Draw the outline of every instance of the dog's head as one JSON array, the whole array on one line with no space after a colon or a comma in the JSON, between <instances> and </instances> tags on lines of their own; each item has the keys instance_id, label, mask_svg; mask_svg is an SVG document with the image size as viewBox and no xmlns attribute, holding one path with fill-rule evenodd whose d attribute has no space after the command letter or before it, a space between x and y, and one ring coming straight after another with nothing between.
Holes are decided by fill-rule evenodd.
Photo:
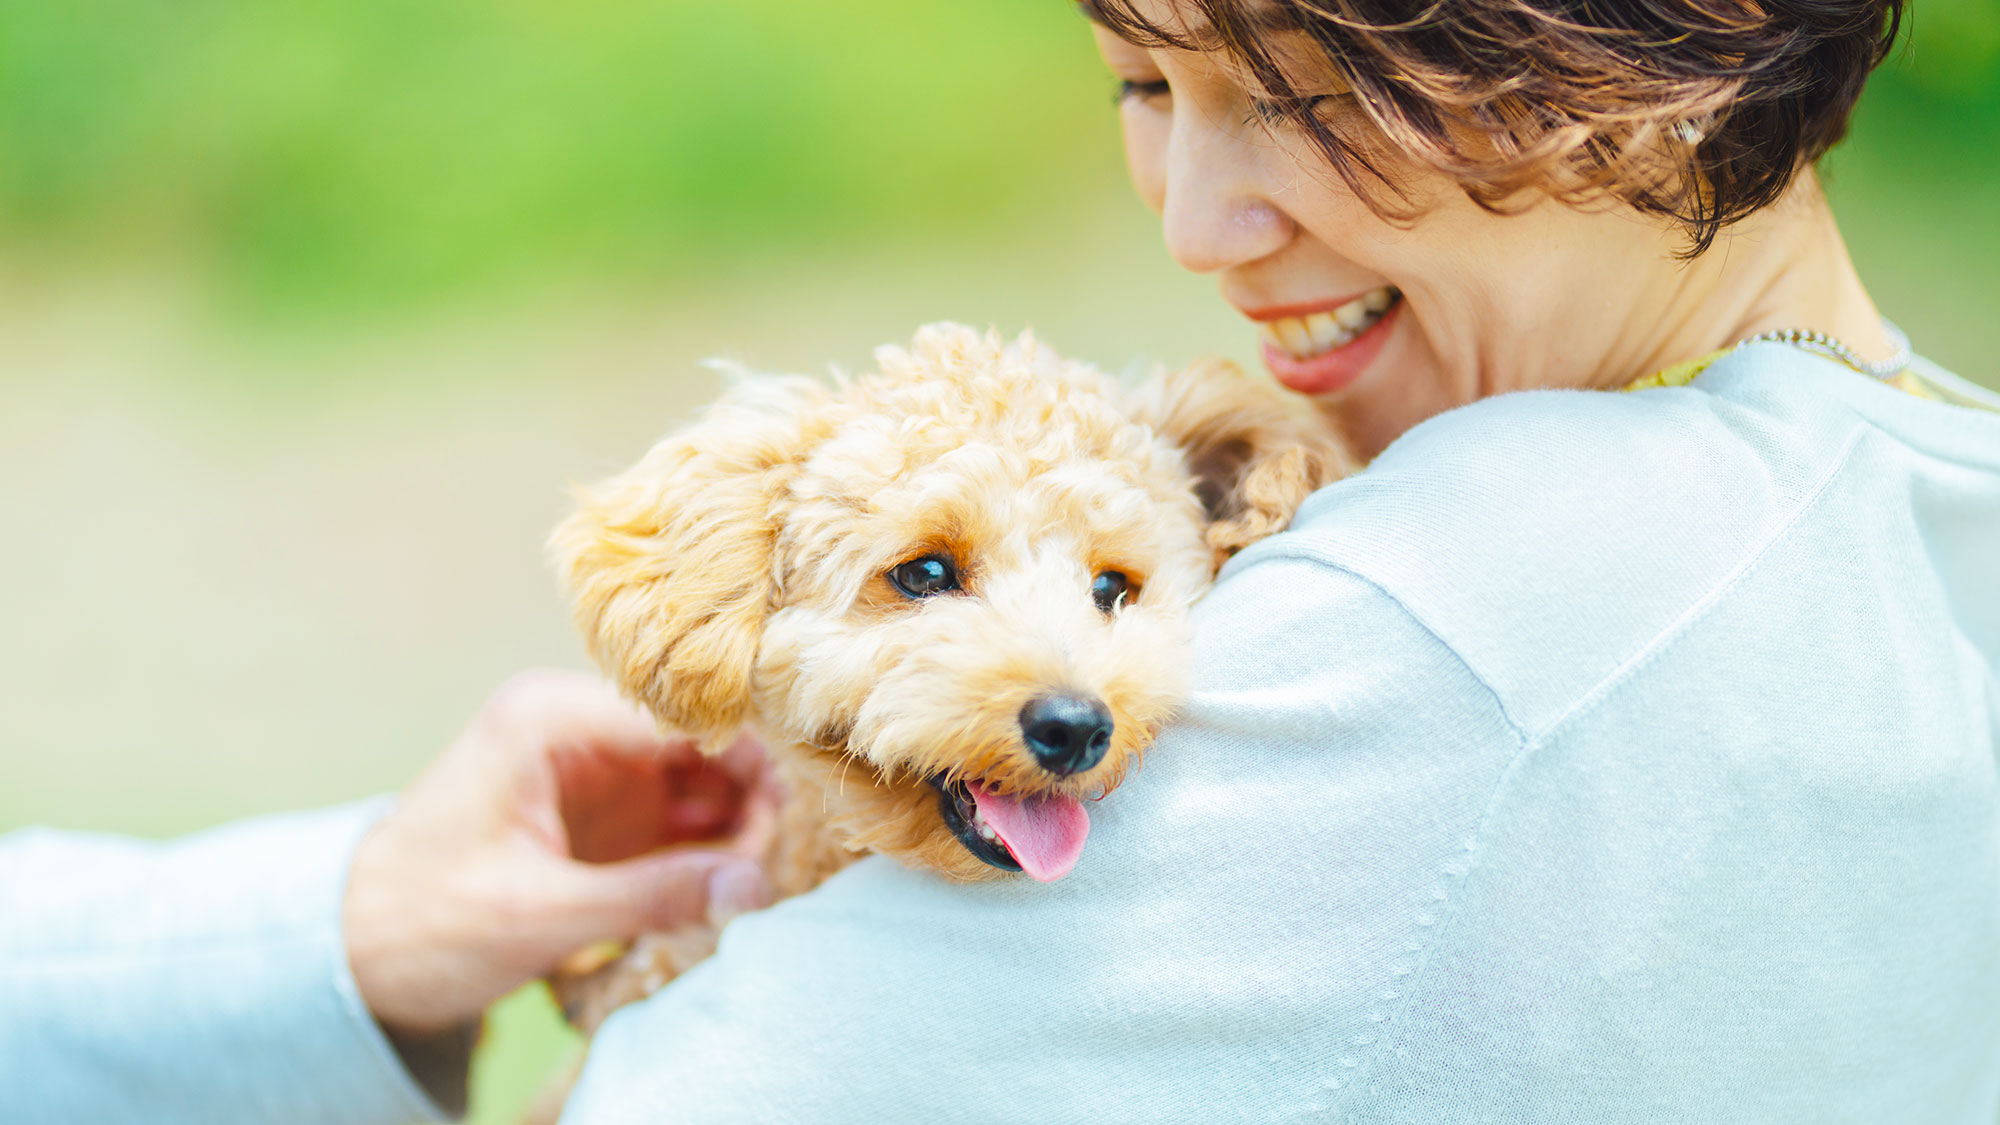
<instances>
[{"instance_id":1,"label":"dog's head","mask_svg":"<svg viewBox=\"0 0 2000 1125\"><path fill-rule=\"evenodd\" d=\"M1116 787L1184 694L1188 610L1229 550L1283 525L1293 507L1340 465L1323 432L1285 410L1278 393L1217 364L1158 379L1134 391L1038 346L943 324L920 331L912 347L878 352L879 372L831 386L804 378L748 378L686 430L658 445L635 468L584 494L580 511L556 530L552 549L589 646L606 670L665 724L721 745L748 719L766 733L793 783L822 788L828 820L847 843L971 880L1009 869L1052 880L1076 862L1089 821L1081 801Z\"/></svg>"}]
</instances>

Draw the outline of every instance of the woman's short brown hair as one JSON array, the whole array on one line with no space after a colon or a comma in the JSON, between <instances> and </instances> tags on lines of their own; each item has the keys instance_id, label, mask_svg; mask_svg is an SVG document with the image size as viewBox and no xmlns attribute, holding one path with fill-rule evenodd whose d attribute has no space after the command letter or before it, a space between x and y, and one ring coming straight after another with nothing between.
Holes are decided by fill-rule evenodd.
<instances>
[{"instance_id":1,"label":"woman's short brown hair","mask_svg":"<svg viewBox=\"0 0 2000 1125\"><path fill-rule=\"evenodd\" d=\"M1359 136L1343 134L1274 55L1272 33L1290 33L1315 47L1391 147L1455 178L1474 199L1496 209L1531 188L1574 201L1605 194L1682 224L1691 238L1690 257L1708 248L1722 228L1777 200L1796 176L1840 139L1869 72L1886 56L1901 23L1904 0L1173 0L1174 22L1149 21L1130 0L1079 0L1086 15L1128 40L1149 47L1224 51L1253 75L1274 107L1320 149L1336 172L1380 211L1397 211L1395 179Z\"/></svg>"}]
</instances>

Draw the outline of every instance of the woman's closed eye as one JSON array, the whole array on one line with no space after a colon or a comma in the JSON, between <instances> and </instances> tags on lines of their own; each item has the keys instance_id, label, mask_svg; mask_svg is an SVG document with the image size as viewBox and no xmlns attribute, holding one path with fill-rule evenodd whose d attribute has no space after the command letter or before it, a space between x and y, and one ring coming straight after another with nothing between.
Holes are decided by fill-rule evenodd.
<instances>
[{"instance_id":1,"label":"woman's closed eye","mask_svg":"<svg viewBox=\"0 0 2000 1125\"><path fill-rule=\"evenodd\" d=\"M1245 124L1260 123L1270 126L1286 125L1295 122L1305 115L1351 95L1347 94L1325 94L1286 98L1254 98L1250 100L1251 116L1245 120Z\"/></svg>"},{"instance_id":2,"label":"woman's closed eye","mask_svg":"<svg viewBox=\"0 0 2000 1125\"><path fill-rule=\"evenodd\" d=\"M1169 83L1163 79L1142 81L1134 80L1120 80L1117 85L1113 103L1121 105L1129 101L1147 102L1166 96L1170 93Z\"/></svg>"}]
</instances>

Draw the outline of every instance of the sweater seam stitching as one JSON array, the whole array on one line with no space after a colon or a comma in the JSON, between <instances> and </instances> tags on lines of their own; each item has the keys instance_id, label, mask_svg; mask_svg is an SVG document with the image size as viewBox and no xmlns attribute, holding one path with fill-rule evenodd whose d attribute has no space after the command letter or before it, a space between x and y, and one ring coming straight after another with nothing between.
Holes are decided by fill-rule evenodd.
<instances>
[{"instance_id":1,"label":"sweater seam stitching","mask_svg":"<svg viewBox=\"0 0 2000 1125\"><path fill-rule=\"evenodd\" d=\"M1656 636L1654 640L1597 685L1544 732L1524 741L1496 777L1465 850L1471 857L1463 876L1459 876L1437 939L1427 947L1390 1025L1398 1028L1391 1043L1379 1037L1359 1071L1373 1077L1385 1051L1407 1044L1408 1033L1400 1019L1420 992L1431 984L1429 975L1439 951L1453 940L1468 887L1484 867L1484 845L1500 815L1500 807L1528 760L1557 740L1565 724L1594 706L1615 685L1650 662L1723 600L1814 507L1846 466L1865 431L1859 428L1849 437L1835 463L1791 516L1748 556L1740 566ZM1354 1095L1352 1087L1335 1104L1343 1108Z\"/></svg>"},{"instance_id":2,"label":"sweater seam stitching","mask_svg":"<svg viewBox=\"0 0 2000 1125\"><path fill-rule=\"evenodd\" d=\"M1844 472L1866 430L1858 426L1848 436L1834 462L1796 509L1732 570L1624 662L1585 692L1541 732L1531 736L1513 718L1500 694L1432 626L1378 581L1307 546L1273 543L1258 557L1304 560L1349 575L1379 592L1440 645L1488 694L1515 737L1514 752L1500 770L1482 803L1479 818L1461 853L1470 856L1464 872L1452 879L1452 891L1444 903L1436 940L1427 943L1391 1018L1384 1021L1384 1034L1375 1035L1348 1085L1332 1103L1336 1114L1350 1104L1365 1080L1376 1076L1385 1053L1408 1040L1401 1019L1431 981L1429 976L1439 951L1453 940L1468 886L1484 867L1484 846L1499 815L1499 806L1529 757L1552 743L1569 723L1588 713L1621 683L1651 663L1727 597L1815 509L1835 480Z\"/></svg>"},{"instance_id":3,"label":"sweater seam stitching","mask_svg":"<svg viewBox=\"0 0 2000 1125\"><path fill-rule=\"evenodd\" d=\"M1533 737L1536 744L1547 744L1567 726L1589 715L1622 685L1656 661L1724 603L1745 580L1758 571L1773 549L1789 539L1821 502L1834 482L1843 474L1870 427L1856 426L1846 439L1832 465L1785 520L1775 528L1729 572L1630 655L1582 693Z\"/></svg>"},{"instance_id":4,"label":"sweater seam stitching","mask_svg":"<svg viewBox=\"0 0 2000 1125\"><path fill-rule=\"evenodd\" d=\"M1522 761L1542 743L1530 740L1508 710L1502 697L1433 627L1381 583L1347 565L1321 555L1309 547L1267 542L1272 545L1258 554L1244 570L1271 558L1306 562L1347 575L1376 591L1449 655L1461 670L1484 690L1513 739L1512 751L1481 805L1480 816L1459 854L1473 856L1462 873L1454 874L1450 868L1460 860L1454 859L1432 875L1434 885L1441 883L1452 888L1436 908L1442 914L1436 940L1425 944L1418 962L1393 1008L1360 1056L1346 1087L1332 1101L1332 1112L1337 1115L1356 1095L1365 1078L1375 1071L1385 1050L1401 1040L1400 1024L1403 1016L1428 982L1428 974L1437 950L1448 942L1462 905L1464 887L1479 868L1480 845L1487 834L1502 792Z\"/></svg>"},{"instance_id":5,"label":"sweater seam stitching","mask_svg":"<svg viewBox=\"0 0 2000 1125\"><path fill-rule=\"evenodd\" d=\"M1381 582L1348 564L1327 556L1312 546L1267 540L1254 558L1237 572L1245 572L1266 561L1281 559L1305 562L1346 575L1362 583L1383 597L1442 649L1465 674L1484 691L1518 743L1527 741L1527 731L1515 718L1503 697L1437 629Z\"/></svg>"}]
</instances>

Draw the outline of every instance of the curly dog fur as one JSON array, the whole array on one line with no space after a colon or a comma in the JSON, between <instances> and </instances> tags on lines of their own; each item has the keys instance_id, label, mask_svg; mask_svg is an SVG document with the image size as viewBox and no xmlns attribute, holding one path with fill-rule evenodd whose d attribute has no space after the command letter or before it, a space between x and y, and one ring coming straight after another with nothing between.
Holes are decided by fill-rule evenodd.
<instances>
[{"instance_id":1,"label":"curly dog fur","mask_svg":"<svg viewBox=\"0 0 2000 1125\"><path fill-rule=\"evenodd\" d=\"M877 354L878 372L837 380L742 375L733 391L623 474L581 493L579 510L555 531L551 550L593 657L663 724L720 749L747 723L767 742L788 797L763 862L781 896L806 891L865 851L962 880L1001 877L947 822L943 803L969 783L1004 800L1043 801L1096 796L1113 790L1178 706L1185 689L1189 608L1231 552L1286 525L1300 500L1346 468L1332 437L1277 389L1215 361L1127 386L1022 336L1013 343L957 325L934 325ZM560 981L558 991L581 1026L664 983L713 948L706 930L646 938L621 957ZM1100 702L1111 722L1101 761L1063 776L1023 743L1024 706L1051 691ZM891 572L929 558L957 584L938 596L912 596Z\"/></svg>"}]
</instances>

